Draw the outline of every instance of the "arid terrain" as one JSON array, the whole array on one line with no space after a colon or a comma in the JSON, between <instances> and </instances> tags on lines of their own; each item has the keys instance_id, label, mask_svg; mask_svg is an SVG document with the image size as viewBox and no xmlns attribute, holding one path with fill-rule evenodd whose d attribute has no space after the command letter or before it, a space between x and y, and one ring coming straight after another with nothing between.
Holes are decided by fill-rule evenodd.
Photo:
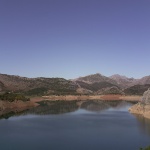
<instances>
[{"instance_id":1,"label":"arid terrain","mask_svg":"<svg viewBox=\"0 0 150 150\"><path fill-rule=\"evenodd\" d=\"M1 96L0 105L0 115L11 112L18 112L40 105L36 103L44 100L52 101L53 100L64 100L68 101L77 100L85 100L83 101L90 100L120 100L140 102L142 95L150 86L150 76L147 76L140 79L126 78L128 77L118 75L114 75L110 77L107 77L100 74L95 74L82 77L76 79L68 80L61 78L46 78L42 77L38 78L29 78L17 76L12 75L0 74L0 95L2 95L6 93L15 94L23 95L30 99L30 101L22 101L18 98L11 100L11 97L7 102L7 97Z\"/></svg>"},{"instance_id":2,"label":"arid terrain","mask_svg":"<svg viewBox=\"0 0 150 150\"><path fill-rule=\"evenodd\" d=\"M68 80L61 78L46 78L42 77L36 78L30 78L4 74L0 74L0 93L9 92L22 93L28 96L36 96L63 95L107 95L111 94L132 95L142 95L150 86L150 76L146 76L140 79L128 78L124 76L116 75L110 76L112 77L107 77L103 75L96 73L98 74L87 75L89 76L81 77L76 79Z\"/></svg>"},{"instance_id":3,"label":"arid terrain","mask_svg":"<svg viewBox=\"0 0 150 150\"><path fill-rule=\"evenodd\" d=\"M150 119L150 88L146 91L145 91L141 100L138 104L132 106L129 110L131 113L141 115L145 117Z\"/></svg>"}]
</instances>

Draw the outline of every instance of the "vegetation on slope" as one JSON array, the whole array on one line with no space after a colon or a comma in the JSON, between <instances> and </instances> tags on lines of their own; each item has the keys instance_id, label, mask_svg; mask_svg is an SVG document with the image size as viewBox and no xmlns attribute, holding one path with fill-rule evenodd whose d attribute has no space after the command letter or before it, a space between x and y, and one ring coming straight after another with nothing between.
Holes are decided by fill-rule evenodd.
<instances>
[{"instance_id":1,"label":"vegetation on slope","mask_svg":"<svg viewBox=\"0 0 150 150\"><path fill-rule=\"evenodd\" d=\"M135 85L124 90L124 93L127 95L143 95L144 92L149 88L150 88L150 84L147 84L143 85Z\"/></svg>"},{"instance_id":2,"label":"vegetation on slope","mask_svg":"<svg viewBox=\"0 0 150 150\"><path fill-rule=\"evenodd\" d=\"M107 95L111 94L115 94L113 95L117 94L121 94L121 95L125 93L119 88L115 86L113 86L111 87L103 88L98 91L97 90L97 94Z\"/></svg>"},{"instance_id":3,"label":"vegetation on slope","mask_svg":"<svg viewBox=\"0 0 150 150\"><path fill-rule=\"evenodd\" d=\"M24 95L15 93L10 93L6 92L6 93L0 95L0 100L5 101L7 101L12 102L16 100L29 101L30 99L25 97Z\"/></svg>"},{"instance_id":4,"label":"vegetation on slope","mask_svg":"<svg viewBox=\"0 0 150 150\"><path fill-rule=\"evenodd\" d=\"M62 78L42 78L44 77L38 78L30 78L15 76L10 75L0 74L0 92L6 92L6 91L18 93L22 93L29 96L34 96L49 95L53 94L57 95L74 94L76 93L76 90L78 86L73 82Z\"/></svg>"},{"instance_id":5,"label":"vegetation on slope","mask_svg":"<svg viewBox=\"0 0 150 150\"><path fill-rule=\"evenodd\" d=\"M76 81L82 88L90 90L95 92L103 88L111 87L114 86L114 85L108 82L99 82L101 83L97 82L90 84L80 81Z\"/></svg>"},{"instance_id":6,"label":"vegetation on slope","mask_svg":"<svg viewBox=\"0 0 150 150\"><path fill-rule=\"evenodd\" d=\"M74 95L83 94L81 95L90 94L122 94L122 92L126 94L127 95L142 95L150 86L150 84L139 85L135 85L131 87L127 88L123 90L123 88L114 80L110 78L104 76L100 74L89 75L89 76L79 78L73 81L71 81L61 78L42 78L44 77L36 78L29 78L17 76L12 75L0 74L0 93L8 92L15 93L21 93L27 96L33 96L54 95ZM143 78L140 82L141 84L146 82L149 83L149 76L145 78ZM126 77L120 77L122 78L120 79L124 78ZM129 78L128 81L130 80Z\"/></svg>"}]
</instances>

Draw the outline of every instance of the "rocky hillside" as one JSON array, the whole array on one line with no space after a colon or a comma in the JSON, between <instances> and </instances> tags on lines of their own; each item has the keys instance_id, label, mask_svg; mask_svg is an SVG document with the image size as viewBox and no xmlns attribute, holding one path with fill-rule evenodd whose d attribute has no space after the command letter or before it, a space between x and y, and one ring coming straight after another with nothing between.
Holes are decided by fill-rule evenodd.
<instances>
[{"instance_id":1,"label":"rocky hillside","mask_svg":"<svg viewBox=\"0 0 150 150\"><path fill-rule=\"evenodd\" d=\"M103 88L111 87L115 85L114 84L107 82L96 82L89 84L85 82L80 81L76 81L77 84L82 88L90 90L94 92L95 92Z\"/></svg>"},{"instance_id":2,"label":"rocky hillside","mask_svg":"<svg viewBox=\"0 0 150 150\"><path fill-rule=\"evenodd\" d=\"M17 76L12 75L0 74L0 92L10 91L11 92L22 92L26 94L27 95L35 95L58 94L72 94L76 93L76 91L78 87L74 82L61 78L29 78Z\"/></svg>"},{"instance_id":3,"label":"rocky hillside","mask_svg":"<svg viewBox=\"0 0 150 150\"><path fill-rule=\"evenodd\" d=\"M146 89L148 89L150 86L150 76L147 76L140 79L129 78L125 76L123 76L116 74L109 77L107 77L97 73L98 74L94 74L83 77L79 77L79 78L73 80L74 82L78 84L78 86L85 90L89 90L93 92L95 94L117 94L134 95L142 95ZM86 91L87 94L88 91Z\"/></svg>"},{"instance_id":4,"label":"rocky hillside","mask_svg":"<svg viewBox=\"0 0 150 150\"><path fill-rule=\"evenodd\" d=\"M126 88L132 86L130 85L134 85L132 84L137 80L133 78L129 78L125 76L121 76L121 75L116 74L109 77L111 78L111 79L116 81L118 85L119 85L123 88Z\"/></svg>"},{"instance_id":5,"label":"rocky hillside","mask_svg":"<svg viewBox=\"0 0 150 150\"><path fill-rule=\"evenodd\" d=\"M96 74L94 74L83 77L80 77L76 79L73 80L76 81L81 81L89 84L98 83L105 82L110 83L116 85L118 85L116 81L111 79L112 78L109 78L98 73Z\"/></svg>"},{"instance_id":6,"label":"rocky hillside","mask_svg":"<svg viewBox=\"0 0 150 150\"><path fill-rule=\"evenodd\" d=\"M137 104L133 106L129 109L130 112L134 114L139 114L144 116L145 117L150 119L150 88L146 91L145 91L141 100L142 101Z\"/></svg>"},{"instance_id":7,"label":"rocky hillside","mask_svg":"<svg viewBox=\"0 0 150 150\"><path fill-rule=\"evenodd\" d=\"M0 81L0 92L4 91L5 89L5 88L4 84Z\"/></svg>"},{"instance_id":8,"label":"rocky hillside","mask_svg":"<svg viewBox=\"0 0 150 150\"><path fill-rule=\"evenodd\" d=\"M120 85L122 88L126 88L136 85L141 85L150 84L150 76L146 76L140 79L129 78L125 76L123 76L116 74L117 75L113 75L108 78L112 78L110 79L115 80L119 86Z\"/></svg>"},{"instance_id":9,"label":"rocky hillside","mask_svg":"<svg viewBox=\"0 0 150 150\"><path fill-rule=\"evenodd\" d=\"M140 79L136 79L134 83L133 84L135 85L140 84L138 85L150 84L150 76L146 76Z\"/></svg>"},{"instance_id":10,"label":"rocky hillside","mask_svg":"<svg viewBox=\"0 0 150 150\"><path fill-rule=\"evenodd\" d=\"M73 81L81 88L85 90L86 88L86 94L88 91L90 95L90 93L97 94L122 94L121 88L120 87L115 80L111 79L107 77L97 73L98 74L94 74L87 76L78 78L74 80ZM111 89L115 89L114 88L119 90L113 90Z\"/></svg>"},{"instance_id":11,"label":"rocky hillside","mask_svg":"<svg viewBox=\"0 0 150 150\"><path fill-rule=\"evenodd\" d=\"M122 90L119 88L115 86L110 86L112 87L103 88L97 91L98 96L99 95L103 95L114 94L124 94L123 90Z\"/></svg>"},{"instance_id":12,"label":"rocky hillside","mask_svg":"<svg viewBox=\"0 0 150 150\"><path fill-rule=\"evenodd\" d=\"M122 88L125 95L143 95L144 91L146 91L149 87L150 89L150 76L146 76L140 79L129 78L125 76L117 75L117 74L110 77L110 78L116 81L121 88Z\"/></svg>"},{"instance_id":13,"label":"rocky hillside","mask_svg":"<svg viewBox=\"0 0 150 150\"><path fill-rule=\"evenodd\" d=\"M150 84L138 85L140 84L136 85L135 85L128 88L124 89L124 94L127 95L143 95L144 92L149 88L150 88Z\"/></svg>"},{"instance_id":14,"label":"rocky hillside","mask_svg":"<svg viewBox=\"0 0 150 150\"><path fill-rule=\"evenodd\" d=\"M124 76L116 75L110 76L112 77L107 77L97 73L98 74L94 74L72 80L68 80L61 78L42 78L44 77L36 78L29 78L11 75L4 74L0 74L0 93L7 92L11 92L22 93L26 95L53 95L51 94L59 95L74 94L72 95L79 94L84 94L88 95L93 94L101 94L99 95L108 94L116 94L137 95L142 95L145 90L150 87L150 76L143 77L142 79L138 79L128 78Z\"/></svg>"}]
</instances>

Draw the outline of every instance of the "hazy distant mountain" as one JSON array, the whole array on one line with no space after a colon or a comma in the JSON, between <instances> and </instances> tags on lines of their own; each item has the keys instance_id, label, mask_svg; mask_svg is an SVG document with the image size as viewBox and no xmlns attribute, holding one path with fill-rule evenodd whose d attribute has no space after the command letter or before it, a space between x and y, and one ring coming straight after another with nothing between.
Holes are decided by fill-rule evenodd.
<instances>
[{"instance_id":1,"label":"hazy distant mountain","mask_svg":"<svg viewBox=\"0 0 150 150\"><path fill-rule=\"evenodd\" d=\"M150 76L146 76L140 79L129 78L125 76L117 75L117 74L110 77L110 78L116 81L124 90L123 89L124 94L129 95L143 95L144 91L146 91L150 86Z\"/></svg>"},{"instance_id":2,"label":"hazy distant mountain","mask_svg":"<svg viewBox=\"0 0 150 150\"><path fill-rule=\"evenodd\" d=\"M98 94L107 94L105 93L114 94L119 94L117 93L121 94L121 90L119 86L116 81L112 79L102 75L98 73L96 74L94 74L83 77L80 77L74 80L74 82L76 82L79 86L80 87L83 89L87 89L88 90L93 91L93 93ZM112 90L115 89L114 88L119 90Z\"/></svg>"},{"instance_id":3,"label":"hazy distant mountain","mask_svg":"<svg viewBox=\"0 0 150 150\"><path fill-rule=\"evenodd\" d=\"M128 77L116 74L109 77L110 78L116 81L122 88L126 88L132 85L132 83L133 85L135 81L136 83L136 79L132 78L128 78Z\"/></svg>"},{"instance_id":4,"label":"hazy distant mountain","mask_svg":"<svg viewBox=\"0 0 150 150\"><path fill-rule=\"evenodd\" d=\"M116 74L109 77L107 77L97 73L98 74L94 74L83 77L80 77L74 80L81 88L90 90L97 94L126 94L130 95L135 94L142 95L145 90L147 90L148 87L150 87L148 84L150 84L150 76L147 76L140 79L128 78L128 77ZM144 86L139 86L142 85Z\"/></svg>"},{"instance_id":5,"label":"hazy distant mountain","mask_svg":"<svg viewBox=\"0 0 150 150\"><path fill-rule=\"evenodd\" d=\"M90 84L104 82L106 82L117 85L117 83L114 79L113 81L112 79L102 75L98 73L96 74L94 74L83 77L80 77L74 80L75 81L80 81Z\"/></svg>"},{"instance_id":6,"label":"hazy distant mountain","mask_svg":"<svg viewBox=\"0 0 150 150\"><path fill-rule=\"evenodd\" d=\"M134 85L140 84L138 85L150 84L150 76L146 76L140 79L136 79L134 82Z\"/></svg>"},{"instance_id":7,"label":"hazy distant mountain","mask_svg":"<svg viewBox=\"0 0 150 150\"><path fill-rule=\"evenodd\" d=\"M121 87L126 88L136 85L141 85L150 84L150 76L146 76L140 79L129 78L125 76L121 76L121 75L116 74L111 76L110 77L110 78L116 81Z\"/></svg>"}]
</instances>

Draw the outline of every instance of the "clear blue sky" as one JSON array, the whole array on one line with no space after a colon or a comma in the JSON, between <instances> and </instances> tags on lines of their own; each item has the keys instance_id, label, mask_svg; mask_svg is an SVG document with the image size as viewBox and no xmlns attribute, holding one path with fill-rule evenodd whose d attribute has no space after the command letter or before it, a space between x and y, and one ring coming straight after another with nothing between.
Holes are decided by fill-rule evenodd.
<instances>
[{"instance_id":1,"label":"clear blue sky","mask_svg":"<svg viewBox=\"0 0 150 150\"><path fill-rule=\"evenodd\" d=\"M47 77L63 77L69 79L90 74L99 73L108 76L116 73L130 77L140 78L147 75L150 75L150 0L0 0L0 73L12 74L17 75L31 77L38 77L42 76Z\"/></svg>"}]
</instances>

